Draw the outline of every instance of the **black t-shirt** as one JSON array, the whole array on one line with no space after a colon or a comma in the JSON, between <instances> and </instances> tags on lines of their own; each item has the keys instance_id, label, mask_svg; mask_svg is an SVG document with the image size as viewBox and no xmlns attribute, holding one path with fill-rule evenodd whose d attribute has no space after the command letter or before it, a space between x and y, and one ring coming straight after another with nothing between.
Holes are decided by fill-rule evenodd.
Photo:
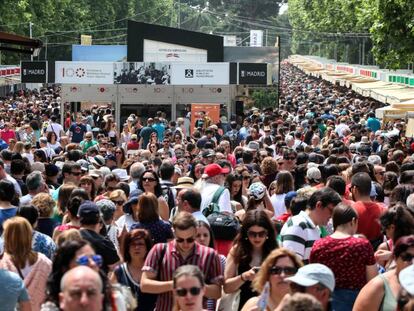
<instances>
[{"instance_id":1,"label":"black t-shirt","mask_svg":"<svg viewBox=\"0 0 414 311\"><path fill-rule=\"evenodd\" d=\"M81 229L80 231L82 238L88 241L92 246L97 254L101 255L103 259L103 265L102 269L107 273L109 269L108 270L108 266L114 264L120 260L115 247L113 243L107 238L99 234L94 231L87 229Z\"/></svg>"}]
</instances>

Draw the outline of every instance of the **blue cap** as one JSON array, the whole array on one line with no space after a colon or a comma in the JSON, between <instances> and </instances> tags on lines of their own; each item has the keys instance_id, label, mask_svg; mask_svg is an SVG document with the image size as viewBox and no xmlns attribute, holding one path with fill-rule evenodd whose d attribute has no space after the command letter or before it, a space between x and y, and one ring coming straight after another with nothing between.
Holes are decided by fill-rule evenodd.
<instances>
[{"instance_id":1,"label":"blue cap","mask_svg":"<svg viewBox=\"0 0 414 311\"><path fill-rule=\"evenodd\" d=\"M295 191L290 191L285 195L284 202L285 200L285 205L290 205L291 200L297 196L297 192Z\"/></svg>"},{"instance_id":2,"label":"blue cap","mask_svg":"<svg viewBox=\"0 0 414 311\"><path fill-rule=\"evenodd\" d=\"M106 160L109 160L116 161L116 156L112 154L108 154L110 155L107 155Z\"/></svg>"},{"instance_id":3,"label":"blue cap","mask_svg":"<svg viewBox=\"0 0 414 311\"><path fill-rule=\"evenodd\" d=\"M96 203L92 202L93 201L85 200L80 206L78 212L78 217L81 218L93 216L98 216L99 214L99 209Z\"/></svg>"}]
</instances>

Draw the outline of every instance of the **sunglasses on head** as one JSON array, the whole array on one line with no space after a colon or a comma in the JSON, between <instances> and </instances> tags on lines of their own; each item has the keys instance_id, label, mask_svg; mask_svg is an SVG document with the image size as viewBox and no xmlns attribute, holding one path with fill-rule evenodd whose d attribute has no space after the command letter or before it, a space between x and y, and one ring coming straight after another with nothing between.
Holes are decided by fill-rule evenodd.
<instances>
[{"instance_id":1,"label":"sunglasses on head","mask_svg":"<svg viewBox=\"0 0 414 311\"><path fill-rule=\"evenodd\" d=\"M293 267L286 267L274 266L270 268L269 272L273 275L281 275L282 273L282 272L286 275L293 275L297 272L297 268Z\"/></svg>"},{"instance_id":2,"label":"sunglasses on head","mask_svg":"<svg viewBox=\"0 0 414 311\"><path fill-rule=\"evenodd\" d=\"M201 288L197 287L192 287L188 289L182 288L175 289L177 290L176 291L177 296L181 297L185 297L186 296L188 292L193 296L196 296L200 294L201 290Z\"/></svg>"},{"instance_id":3,"label":"sunglasses on head","mask_svg":"<svg viewBox=\"0 0 414 311\"><path fill-rule=\"evenodd\" d=\"M253 238L260 237L258 238L263 238L267 236L267 231L261 231L257 232L253 231L248 231L247 233L248 237Z\"/></svg>"},{"instance_id":4,"label":"sunglasses on head","mask_svg":"<svg viewBox=\"0 0 414 311\"><path fill-rule=\"evenodd\" d=\"M95 255L89 256L85 255L76 259L76 263L79 265L81 265L85 266L89 264L89 260L92 259L92 260L98 267L102 266L103 263L103 259L101 255Z\"/></svg>"},{"instance_id":5,"label":"sunglasses on head","mask_svg":"<svg viewBox=\"0 0 414 311\"><path fill-rule=\"evenodd\" d=\"M195 237L194 239L193 237L184 239L185 238L180 238L176 237L175 239L177 243L182 243L186 242L188 243L192 243L195 241Z\"/></svg>"}]
</instances>

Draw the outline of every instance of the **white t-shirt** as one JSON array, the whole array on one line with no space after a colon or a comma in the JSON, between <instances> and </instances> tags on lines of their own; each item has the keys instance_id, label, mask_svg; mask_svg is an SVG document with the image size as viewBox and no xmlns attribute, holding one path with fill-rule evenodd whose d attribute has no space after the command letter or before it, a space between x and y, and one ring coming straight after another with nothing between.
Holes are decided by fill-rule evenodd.
<instances>
[{"instance_id":1,"label":"white t-shirt","mask_svg":"<svg viewBox=\"0 0 414 311\"><path fill-rule=\"evenodd\" d=\"M200 210L201 211L208 207L208 206L211 202L216 191L220 186L217 184L206 182L203 186L201 190L202 200ZM225 189L221 195L219 199L218 204L220 207L220 211L223 212L233 213L231 206L230 197L230 193L228 189Z\"/></svg>"},{"instance_id":2,"label":"white t-shirt","mask_svg":"<svg viewBox=\"0 0 414 311\"><path fill-rule=\"evenodd\" d=\"M273 194L270 198L270 200L274 209L274 217L276 218L280 216L285 213L286 213L286 209L284 201L286 194Z\"/></svg>"},{"instance_id":3,"label":"white t-shirt","mask_svg":"<svg viewBox=\"0 0 414 311\"><path fill-rule=\"evenodd\" d=\"M58 142L59 140L60 142L60 135L63 130L63 128L60 124L56 123L50 123L47 128L46 131L47 132L54 132L56 134Z\"/></svg>"}]
</instances>

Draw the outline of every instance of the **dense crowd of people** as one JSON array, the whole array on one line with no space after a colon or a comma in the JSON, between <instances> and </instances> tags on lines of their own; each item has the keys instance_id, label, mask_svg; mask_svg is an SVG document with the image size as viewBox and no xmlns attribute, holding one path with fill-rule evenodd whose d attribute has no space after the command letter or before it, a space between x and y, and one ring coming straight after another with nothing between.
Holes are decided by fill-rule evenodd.
<instances>
[{"instance_id":1,"label":"dense crowd of people","mask_svg":"<svg viewBox=\"0 0 414 311\"><path fill-rule=\"evenodd\" d=\"M150 117L130 115L124 125L117 126L110 106L96 106L78 113L60 111L59 87L17 92L0 101L0 267L0 310L7 310L158 310L240 310L244 311L305 310L414 310L414 142L405 135L405 120L381 121L374 116L381 103L359 95L350 90L307 75L286 61L281 66L281 92L277 108L250 109L242 116L224 117L215 125L204 111L199 114L195 128L189 128L189 119L166 120L164 111Z\"/></svg>"}]
</instances>

